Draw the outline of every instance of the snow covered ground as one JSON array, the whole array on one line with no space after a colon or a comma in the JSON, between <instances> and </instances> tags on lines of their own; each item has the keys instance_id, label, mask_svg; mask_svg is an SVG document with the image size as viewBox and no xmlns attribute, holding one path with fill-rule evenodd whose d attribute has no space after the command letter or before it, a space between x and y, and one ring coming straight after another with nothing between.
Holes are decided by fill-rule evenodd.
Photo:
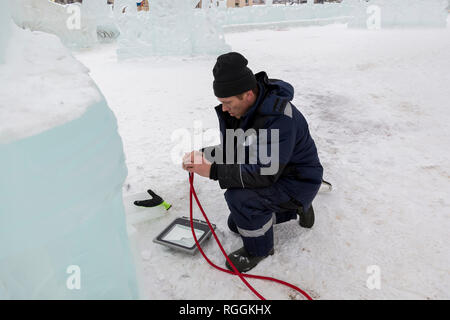
<instances>
[{"instance_id":1,"label":"snow covered ground","mask_svg":"<svg viewBox=\"0 0 450 320\"><path fill-rule=\"evenodd\" d=\"M448 249L450 222L450 124L450 29L381 30L377 31L351 30L344 25L271 30L226 34L226 42L249 59L249 68L255 72L266 70L269 76L290 82L296 90L294 103L308 120L325 170L325 179L334 183L333 193L319 194L315 200L316 224L312 230L301 229L295 221L275 226L275 254L259 264L253 273L276 277L299 286L318 299L450 299L450 255ZM178 142L171 140L171 133L180 128L192 129L196 120L202 121L203 129L219 128L213 106L219 104L212 92L212 69L216 57L151 58L117 63L114 44L75 53L76 57L91 70L91 74L117 117L129 172L124 189L125 195L153 189L174 206L167 216L139 225L139 246L144 270L141 282L147 299L257 299L239 279L213 270L199 254L191 257L154 244L152 240L174 217L188 215L188 188L187 173L171 160L171 152ZM218 183L196 176L196 186L199 197L227 252L241 247L241 239L227 230L226 221L229 212ZM303 299L299 294L273 283L251 280L252 285L268 299ZM380 267L381 288L370 290L365 283L370 275L366 269L374 264ZM224 265L224 258L213 240L206 245L206 253L217 264ZM201 213L196 209L195 216L200 218Z\"/></svg>"}]
</instances>

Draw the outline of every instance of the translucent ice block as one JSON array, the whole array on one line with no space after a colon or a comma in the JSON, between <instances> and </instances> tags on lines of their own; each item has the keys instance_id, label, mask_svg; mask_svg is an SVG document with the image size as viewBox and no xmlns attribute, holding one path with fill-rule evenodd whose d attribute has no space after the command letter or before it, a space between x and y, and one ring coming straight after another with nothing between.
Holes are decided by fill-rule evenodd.
<instances>
[{"instance_id":1,"label":"translucent ice block","mask_svg":"<svg viewBox=\"0 0 450 320\"><path fill-rule=\"evenodd\" d=\"M150 0L150 10L137 12L135 0L116 0L114 10L115 19L120 30L120 36L118 40L118 48L117 52L120 59L151 56L172 55L220 54L231 50L230 46L226 44L216 9L195 9L196 1L188 0L167 1L163 0Z\"/></svg>"},{"instance_id":2,"label":"translucent ice block","mask_svg":"<svg viewBox=\"0 0 450 320\"><path fill-rule=\"evenodd\" d=\"M128 241L122 196L122 185L127 173L121 140L114 115L104 100L88 107L85 113L79 118L36 135L0 146L0 237L0 298L23 299L131 299L138 297L135 269ZM70 265L80 269L80 289L70 289L67 282L71 276Z\"/></svg>"},{"instance_id":3,"label":"translucent ice block","mask_svg":"<svg viewBox=\"0 0 450 320\"><path fill-rule=\"evenodd\" d=\"M6 36L8 53L0 67L0 299L131 299L139 297L134 262L127 233L122 194L122 185L127 174L121 138L118 133L116 119L100 92L88 74L88 70L73 58L57 37L44 33L33 33L11 25L12 36Z\"/></svg>"},{"instance_id":4,"label":"translucent ice block","mask_svg":"<svg viewBox=\"0 0 450 320\"><path fill-rule=\"evenodd\" d=\"M47 0L15 0L12 7L14 20L19 27L27 28L33 31L41 31L57 35L66 46L73 48L79 48L90 47L94 45L100 40L104 40L107 38L114 38L118 36L118 30L115 25L112 12L111 6L107 4L106 0L84 0L81 4L76 2L68 5L64 5Z\"/></svg>"}]
</instances>

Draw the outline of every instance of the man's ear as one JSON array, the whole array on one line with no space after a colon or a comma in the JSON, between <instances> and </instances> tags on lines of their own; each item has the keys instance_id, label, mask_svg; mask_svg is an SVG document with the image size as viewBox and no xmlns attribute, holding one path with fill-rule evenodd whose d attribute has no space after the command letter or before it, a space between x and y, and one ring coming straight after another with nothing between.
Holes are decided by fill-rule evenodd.
<instances>
[{"instance_id":1,"label":"man's ear","mask_svg":"<svg viewBox=\"0 0 450 320\"><path fill-rule=\"evenodd\" d=\"M246 99L249 103L252 99L254 94L252 90L250 90L246 92Z\"/></svg>"}]
</instances>

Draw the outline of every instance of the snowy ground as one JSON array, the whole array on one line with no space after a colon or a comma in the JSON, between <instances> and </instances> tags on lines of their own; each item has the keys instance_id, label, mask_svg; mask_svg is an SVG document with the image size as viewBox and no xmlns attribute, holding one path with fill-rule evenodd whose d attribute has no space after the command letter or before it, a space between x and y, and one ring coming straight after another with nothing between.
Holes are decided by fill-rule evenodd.
<instances>
[{"instance_id":1,"label":"snowy ground","mask_svg":"<svg viewBox=\"0 0 450 320\"><path fill-rule=\"evenodd\" d=\"M325 170L325 177L336 187L332 193L318 195L315 201L316 223L312 230L301 229L295 220L275 227L275 254L259 264L253 273L276 277L295 284L319 299L450 299L450 255L448 250L450 201L450 124L450 30L384 30L380 31L350 30L343 25L329 26L226 34L226 40L234 49L247 57L254 72L266 70L270 77L283 79L293 85L296 91L294 103L308 120ZM139 61L117 62L114 44L76 53L76 57L87 66L117 117L127 159L129 174L123 191L126 195L152 188L174 205L169 215L139 226L139 244L144 270L142 285L146 297L154 299L251 299L256 298L237 278L213 270L199 254L193 257L177 253L153 243L152 239L176 216L188 215L188 176L179 163L173 163L170 154L176 144L170 138L173 131L180 128L192 129L194 120L202 120L203 129L219 128L213 106L218 104L212 92L212 69L216 57L153 58ZM228 210L218 183L197 176L196 185L199 197L209 217L218 227L218 234L228 253L242 246L240 238L228 231L226 224ZM291 290L273 283L253 280L252 284L268 299L302 299ZM371 264L379 266L381 273L381 289L368 290L366 284L369 275L366 271ZM206 247L206 254L220 266L225 260L212 240Z\"/></svg>"}]
</instances>

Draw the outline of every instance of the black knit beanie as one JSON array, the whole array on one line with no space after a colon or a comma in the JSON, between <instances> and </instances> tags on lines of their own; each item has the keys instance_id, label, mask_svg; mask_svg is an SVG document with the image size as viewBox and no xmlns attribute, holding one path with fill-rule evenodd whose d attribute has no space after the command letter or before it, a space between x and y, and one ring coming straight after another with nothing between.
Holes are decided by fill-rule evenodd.
<instances>
[{"instance_id":1,"label":"black knit beanie","mask_svg":"<svg viewBox=\"0 0 450 320\"><path fill-rule=\"evenodd\" d=\"M235 96L252 89L257 85L256 79L252 71L247 66L248 62L246 58L237 52L231 52L219 56L213 70L214 79L213 86L215 96L221 98Z\"/></svg>"}]
</instances>

